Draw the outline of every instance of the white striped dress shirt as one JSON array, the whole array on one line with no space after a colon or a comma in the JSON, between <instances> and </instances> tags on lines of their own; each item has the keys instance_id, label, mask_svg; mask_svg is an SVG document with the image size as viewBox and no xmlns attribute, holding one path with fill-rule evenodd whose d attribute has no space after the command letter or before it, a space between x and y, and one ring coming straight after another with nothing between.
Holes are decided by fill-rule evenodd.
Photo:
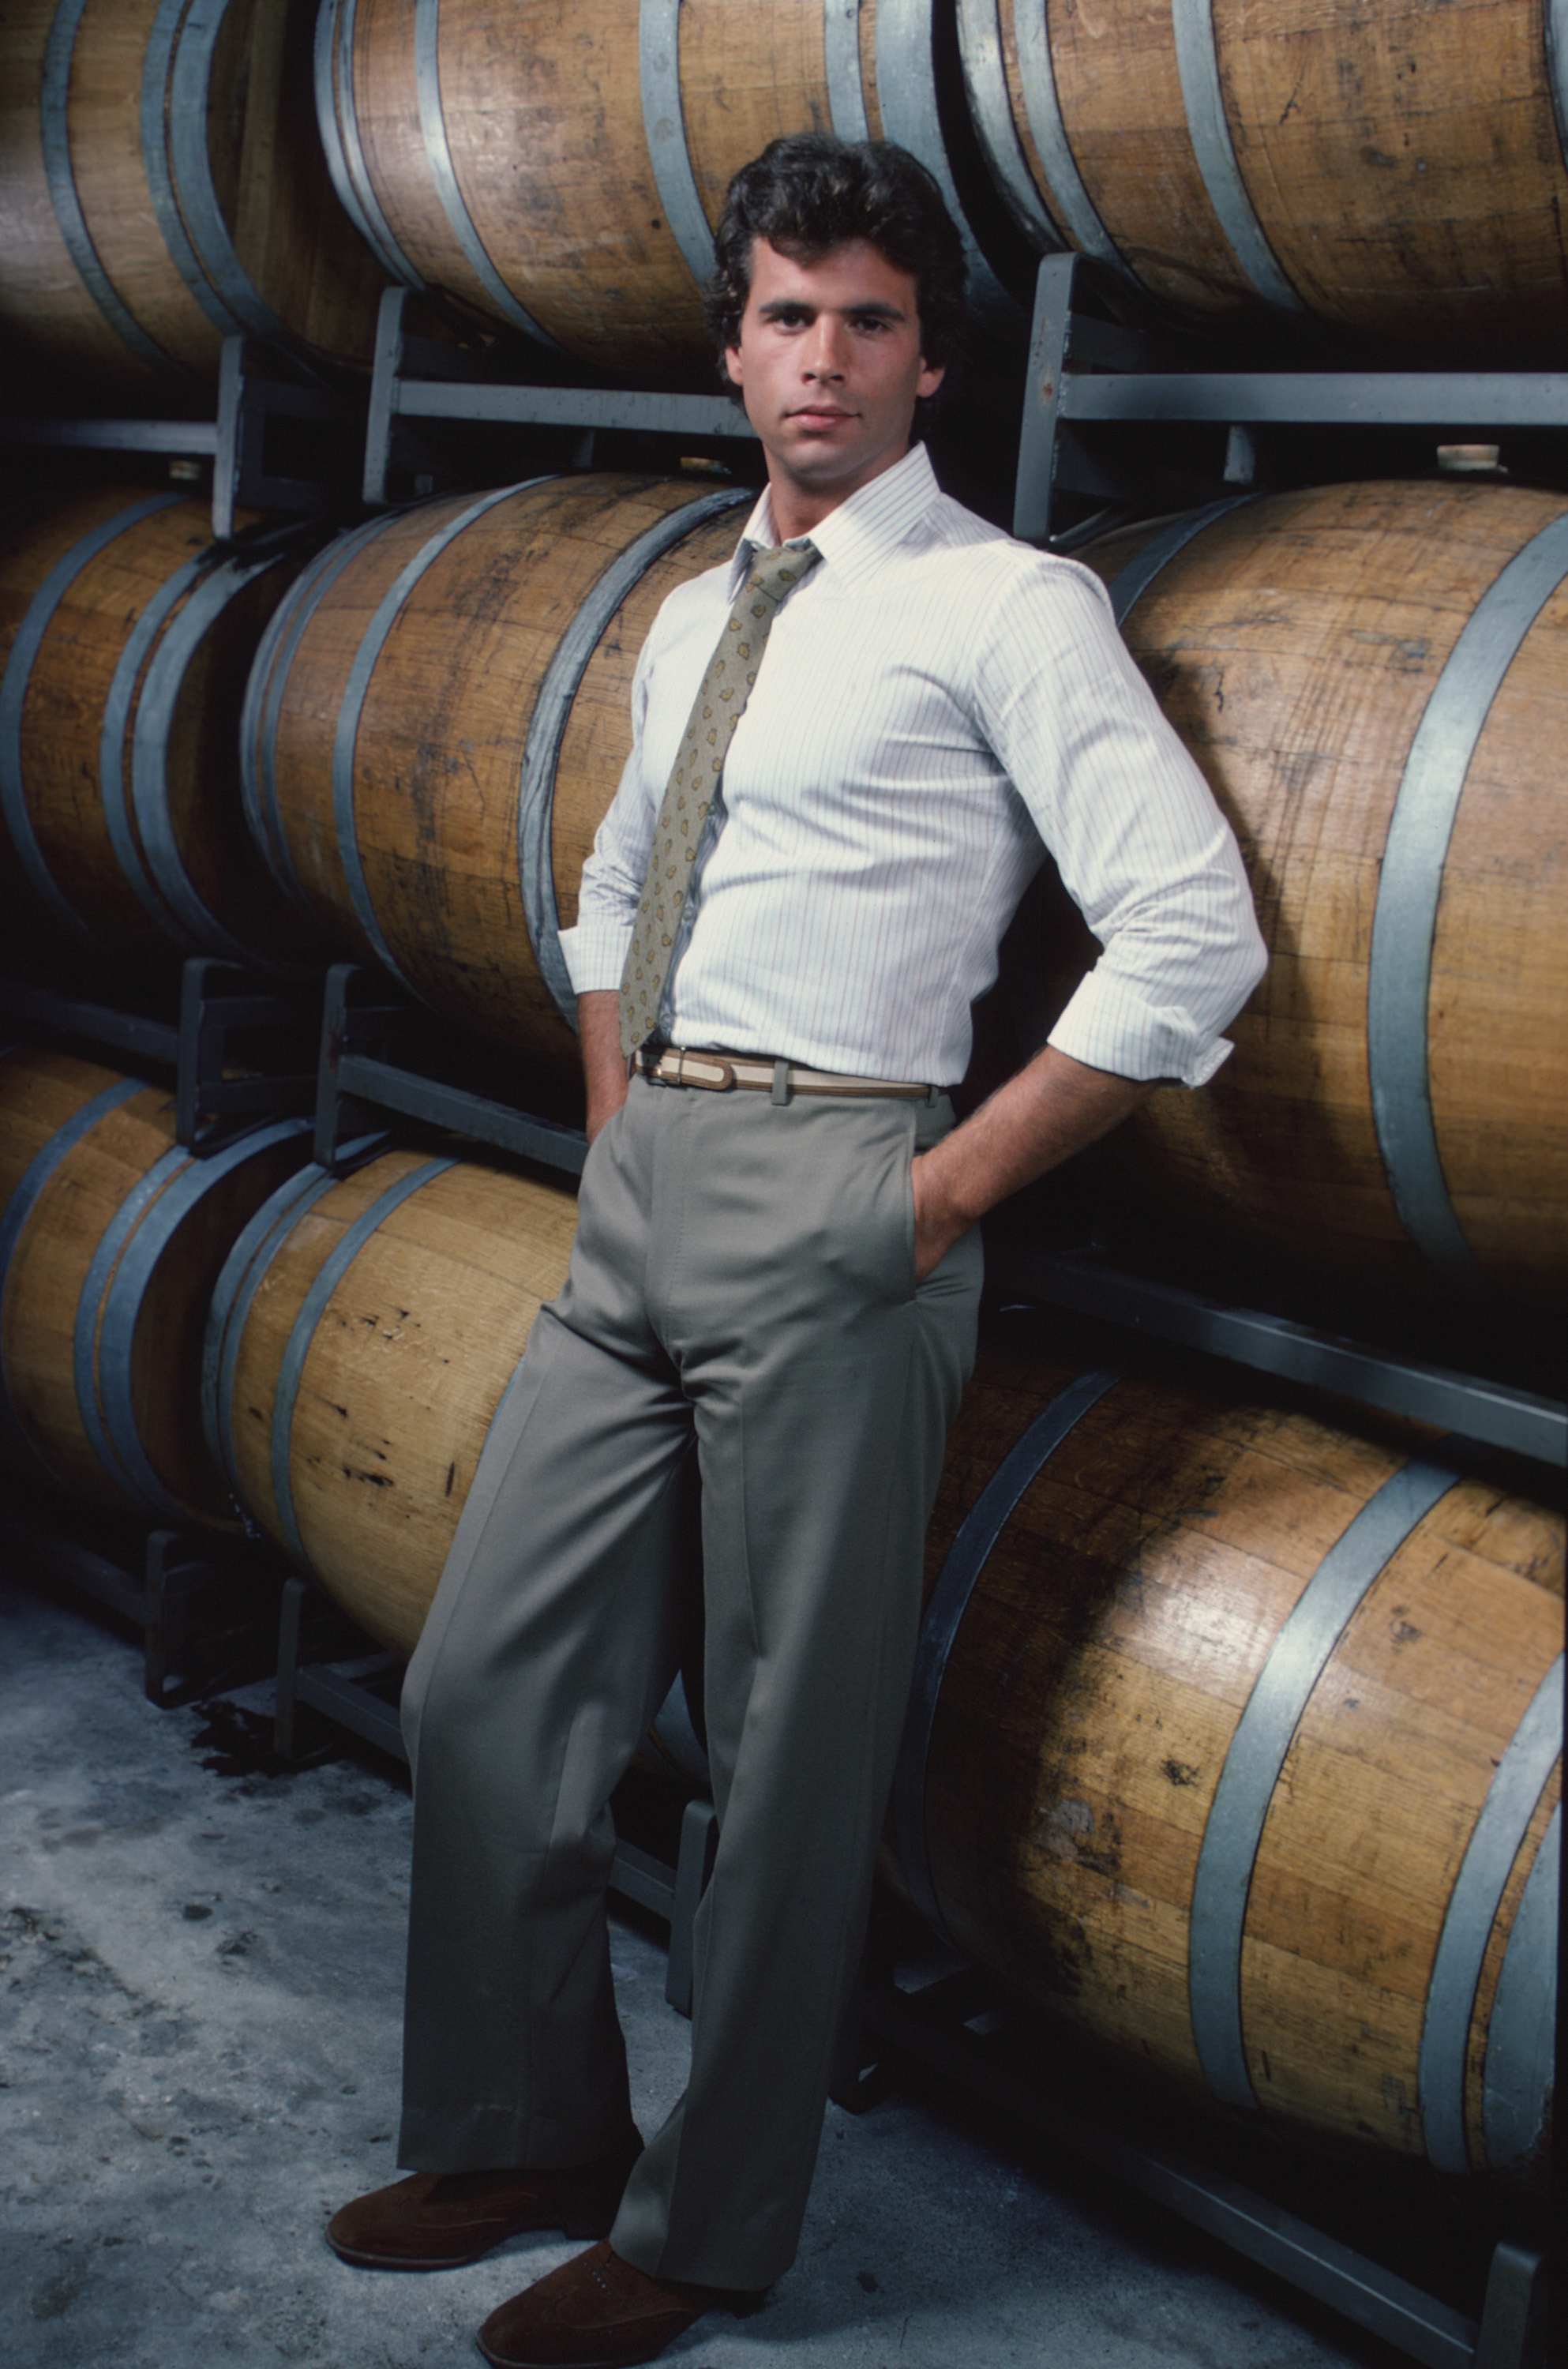
<instances>
[{"instance_id":1,"label":"white striped dress shirt","mask_svg":"<svg viewBox=\"0 0 1568 2369\"><path fill-rule=\"evenodd\" d=\"M999 943L1046 845L1104 950L1051 1032L1050 1043L1089 1066L1131 1077L1204 1082L1230 1049L1219 1034L1260 978L1265 961L1242 865L1229 826L1120 641L1103 585L1086 568L1018 543L942 494L920 445L812 530L821 561L780 612L724 769L725 825L702 872L693 924L670 987L671 1042L786 1059L833 1071L956 1083L969 1059L971 1002L995 980ZM583 874L578 925L560 939L576 990L618 989L661 799L691 705L755 546L774 542L770 500L762 495L730 566L709 570L669 595L642 649L633 686L634 748Z\"/></svg>"}]
</instances>

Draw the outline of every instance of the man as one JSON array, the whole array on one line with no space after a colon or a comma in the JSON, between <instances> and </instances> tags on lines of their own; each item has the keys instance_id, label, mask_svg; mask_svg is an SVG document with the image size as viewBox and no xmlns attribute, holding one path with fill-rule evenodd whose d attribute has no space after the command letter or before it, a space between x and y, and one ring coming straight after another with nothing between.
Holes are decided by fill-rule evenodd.
<instances>
[{"instance_id":1,"label":"man","mask_svg":"<svg viewBox=\"0 0 1568 2369\"><path fill-rule=\"evenodd\" d=\"M417 2175L344 2208L328 2234L349 2261L435 2268L535 2226L604 2237L491 2316L480 2349L503 2365L649 2360L713 2302L766 2287L793 2259L818 2137L833 2043L853 1980L917 1641L922 1534L973 1345L982 1212L1114 1126L1162 1077L1200 1082L1224 1057L1218 1033L1258 978L1262 953L1234 842L1114 633L1103 590L1083 570L1022 547L939 494L912 423L940 384L962 314L962 250L932 181L902 151L807 136L774 143L730 189L711 302L727 369L762 444L769 479L733 564L681 587L658 617L635 678L635 746L564 940L578 990L591 1140L570 1276L498 1412L404 1695L417 1814L401 2155ZM692 2076L682 2102L643 2152L612 1997L603 1896L613 1844L607 1801L677 1669L700 1522L707 1738L721 1839L696 1929ZM1105 949L1040 1055L959 1127L945 1093L967 1067L969 1013L1045 841Z\"/></svg>"}]
</instances>

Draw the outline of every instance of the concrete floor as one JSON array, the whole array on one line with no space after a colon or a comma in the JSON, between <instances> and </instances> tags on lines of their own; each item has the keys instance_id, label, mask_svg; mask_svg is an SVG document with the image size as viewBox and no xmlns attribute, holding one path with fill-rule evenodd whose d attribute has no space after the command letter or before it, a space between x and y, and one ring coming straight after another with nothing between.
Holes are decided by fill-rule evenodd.
<instances>
[{"instance_id":1,"label":"concrete floor","mask_svg":"<svg viewBox=\"0 0 1568 2369\"><path fill-rule=\"evenodd\" d=\"M326 2214L350 2193L392 2177L411 1802L393 1767L350 1745L288 1772L259 1766L265 1688L215 1707L157 1711L144 1700L130 1631L63 1589L0 1577L0 2359L11 2369L387 2369L475 2363L472 2331L494 2305L573 2250L522 2238L475 2268L431 2277L381 2277L340 2266L319 2236ZM703 2319L668 2356L692 2369L979 2369L1007 2363L1042 2369L1385 2368L1399 2357L1070 2162L1047 2169L1024 2139L933 2093L895 2097L862 2118L830 2108L799 2261L752 2317ZM681 2085L688 2027L666 2004L659 1928L618 1917L613 1949L640 2122L656 2127Z\"/></svg>"}]
</instances>

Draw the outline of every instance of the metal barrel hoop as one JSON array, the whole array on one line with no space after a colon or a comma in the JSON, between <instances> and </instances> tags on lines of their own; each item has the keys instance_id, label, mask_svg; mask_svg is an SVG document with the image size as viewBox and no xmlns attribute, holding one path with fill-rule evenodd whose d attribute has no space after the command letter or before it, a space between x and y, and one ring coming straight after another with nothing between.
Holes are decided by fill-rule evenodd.
<instances>
[{"instance_id":1,"label":"metal barrel hoop","mask_svg":"<svg viewBox=\"0 0 1568 2369\"><path fill-rule=\"evenodd\" d=\"M1102 220L1081 173L1065 124L1054 69L1047 7L1016 9L1014 18L1021 86L1026 122L1047 177L1048 206L1055 210L1069 239L1079 248L1130 277L1130 270Z\"/></svg>"},{"instance_id":2,"label":"metal barrel hoop","mask_svg":"<svg viewBox=\"0 0 1568 2369\"><path fill-rule=\"evenodd\" d=\"M44 171L55 220L76 272L107 322L132 354L161 375L183 380L190 375L181 363L156 343L121 299L97 255L83 212L71 155L69 124L69 88L75 41L87 0L59 0L46 42L40 88L40 132Z\"/></svg>"},{"instance_id":3,"label":"metal barrel hoop","mask_svg":"<svg viewBox=\"0 0 1568 2369\"><path fill-rule=\"evenodd\" d=\"M390 226L370 178L359 130L353 86L353 63L357 0L323 0L315 23L313 76L318 128L334 189L348 215L390 279L428 294L428 283L403 250Z\"/></svg>"},{"instance_id":4,"label":"metal barrel hoop","mask_svg":"<svg viewBox=\"0 0 1568 2369\"><path fill-rule=\"evenodd\" d=\"M713 233L704 209L692 166L684 125L679 57L681 0L638 0L638 63L640 97L647 154L667 223L695 284L700 289L715 269Z\"/></svg>"},{"instance_id":5,"label":"metal barrel hoop","mask_svg":"<svg viewBox=\"0 0 1568 2369\"><path fill-rule=\"evenodd\" d=\"M859 0L822 0L824 60L831 129L837 137L847 142L865 142L871 135L862 80L859 28Z\"/></svg>"},{"instance_id":6,"label":"metal barrel hoop","mask_svg":"<svg viewBox=\"0 0 1568 2369\"><path fill-rule=\"evenodd\" d=\"M208 1193L247 1162L290 1140L308 1140L310 1120L295 1117L269 1123L235 1139L210 1156L199 1157L177 1146L163 1156L132 1193L100 1242L81 1296L74 1342L74 1368L79 1406L100 1456L156 1518L185 1523L190 1511L169 1491L153 1466L141 1439L132 1393L132 1356L135 1331L155 1269L182 1221Z\"/></svg>"},{"instance_id":7,"label":"metal barrel hoop","mask_svg":"<svg viewBox=\"0 0 1568 2369\"><path fill-rule=\"evenodd\" d=\"M1321 1562L1275 1639L1234 1729L1208 1811L1197 1858L1189 1922L1189 2011L1200 2065L1213 2094L1227 2105L1255 2112L1258 2104L1246 2062L1241 1996L1244 1926L1253 1875L1281 1770L1313 1690L1350 1623L1391 1559L1427 1513L1458 1483L1458 1471L1431 1461L1413 1461L1394 1472L1367 1501Z\"/></svg>"},{"instance_id":8,"label":"metal barrel hoop","mask_svg":"<svg viewBox=\"0 0 1568 2369\"><path fill-rule=\"evenodd\" d=\"M202 270L226 307L255 335L297 351L307 349L307 341L287 325L263 299L240 258L217 197L206 132L213 57L219 35L232 0L191 0L175 46L168 94L168 142L173 180L180 213L191 232Z\"/></svg>"},{"instance_id":9,"label":"metal barrel hoop","mask_svg":"<svg viewBox=\"0 0 1568 2369\"><path fill-rule=\"evenodd\" d=\"M1281 310L1301 315L1308 310L1275 258L1242 177L1226 114L1214 19L1213 0L1172 0L1172 17L1179 74L1190 141L1206 193L1242 271L1256 293Z\"/></svg>"},{"instance_id":10,"label":"metal barrel hoop","mask_svg":"<svg viewBox=\"0 0 1568 2369\"><path fill-rule=\"evenodd\" d=\"M233 1390L245 1332L253 1302L277 1252L303 1216L338 1180L333 1172L309 1162L277 1187L246 1223L229 1252L215 1285L205 1333L201 1376L202 1422L209 1450L223 1474L236 1503L243 1503L233 1435Z\"/></svg>"},{"instance_id":11,"label":"metal barrel hoop","mask_svg":"<svg viewBox=\"0 0 1568 2369\"><path fill-rule=\"evenodd\" d=\"M222 956L246 967L279 971L285 967L240 938L206 903L188 868L174 830L166 761L174 712L189 667L203 635L246 584L280 565L284 555L275 552L246 559L236 553L219 555L218 564L206 570L151 657L137 704L132 737L132 808L154 883L193 951ZM300 965L295 969L314 972L315 966Z\"/></svg>"},{"instance_id":12,"label":"metal barrel hoop","mask_svg":"<svg viewBox=\"0 0 1568 2369\"><path fill-rule=\"evenodd\" d=\"M147 660L170 614L219 560L218 546L210 545L172 573L157 589L135 621L117 665L106 701L99 743L100 791L106 825L121 872L147 914L162 931L177 941L182 935L179 921L144 858L144 847L133 821L135 797L128 794L126 778L127 736ZM200 951L198 942L185 938L186 951Z\"/></svg>"},{"instance_id":13,"label":"metal barrel hoop","mask_svg":"<svg viewBox=\"0 0 1568 2369\"><path fill-rule=\"evenodd\" d=\"M141 1079L118 1079L82 1104L35 1156L15 1187L0 1217L0 1320L3 1316L12 1262L23 1232L38 1201L61 1162L104 1117L145 1088ZM0 1429L52 1486L64 1485L24 1430L13 1401L3 1364L0 1360Z\"/></svg>"},{"instance_id":14,"label":"metal barrel hoop","mask_svg":"<svg viewBox=\"0 0 1568 2369\"><path fill-rule=\"evenodd\" d=\"M932 1925L945 1929L931 1871L925 1821L926 1782L938 1701L953 1646L974 1590L992 1550L1024 1494L1076 1425L1122 1377L1116 1370L1099 1368L1079 1377L1058 1394L1027 1428L998 1467L961 1524L950 1548L921 1621L909 1707L892 1790L890 1816L899 1864L916 1906Z\"/></svg>"},{"instance_id":15,"label":"metal barrel hoop","mask_svg":"<svg viewBox=\"0 0 1568 2369\"><path fill-rule=\"evenodd\" d=\"M187 0L162 0L143 53L140 102L140 129L143 166L157 224L170 257L192 298L222 337L243 334L252 325L232 308L211 280L190 236L177 190L169 147L171 101L170 82L177 47L182 38ZM204 137L205 109L202 105L201 120Z\"/></svg>"},{"instance_id":16,"label":"metal barrel hoop","mask_svg":"<svg viewBox=\"0 0 1568 2369\"><path fill-rule=\"evenodd\" d=\"M1560 149L1564 164L1568 166L1568 0L1544 0L1543 34L1545 61Z\"/></svg>"},{"instance_id":17,"label":"metal barrel hoop","mask_svg":"<svg viewBox=\"0 0 1568 2369\"><path fill-rule=\"evenodd\" d=\"M1508 561L1468 617L1439 674L1412 740L1389 821L1372 924L1367 1014L1369 1085L1376 1131L1389 1187L1406 1231L1432 1265L1471 1298L1496 1305L1503 1298L1476 1260L1450 1199L1436 1136L1428 1070L1428 1015L1439 905L1447 856L1471 763L1496 695L1538 615L1568 576L1568 514L1544 527Z\"/></svg>"},{"instance_id":18,"label":"metal barrel hoop","mask_svg":"<svg viewBox=\"0 0 1568 2369\"><path fill-rule=\"evenodd\" d=\"M589 589L561 635L536 697L521 759L517 828L518 875L526 926L537 965L560 1013L576 1029L577 1000L561 951L552 857L552 824L556 766L574 700L591 657L618 610L655 562L710 519L754 499L750 490L725 490L704 496L658 521L615 557Z\"/></svg>"},{"instance_id":19,"label":"metal barrel hoop","mask_svg":"<svg viewBox=\"0 0 1568 2369\"><path fill-rule=\"evenodd\" d=\"M489 492L472 501L431 535L405 565L384 594L364 633L349 670L336 726L332 759L332 795L336 840L355 912L381 963L411 994L419 996L385 939L370 895L357 844L354 810L354 765L358 729L375 665L414 586L453 541L495 506L549 479L544 475Z\"/></svg>"},{"instance_id":20,"label":"metal barrel hoop","mask_svg":"<svg viewBox=\"0 0 1568 2369\"><path fill-rule=\"evenodd\" d=\"M1196 511L1183 514L1156 534L1118 573L1107 587L1117 628L1123 630L1133 608L1153 584L1164 568L1185 549L1219 518L1263 498L1255 493L1221 498Z\"/></svg>"},{"instance_id":21,"label":"metal barrel hoop","mask_svg":"<svg viewBox=\"0 0 1568 2369\"><path fill-rule=\"evenodd\" d=\"M1562 1804L1556 1803L1536 1854L1511 1928L1491 2011L1483 2071L1483 2129L1488 2169L1505 2173L1528 2168L1547 2136L1547 2112L1554 2078L1560 1883L1562 1855Z\"/></svg>"},{"instance_id":22,"label":"metal barrel hoop","mask_svg":"<svg viewBox=\"0 0 1568 2369\"><path fill-rule=\"evenodd\" d=\"M1495 1769L1471 1836L1448 1905L1428 1986L1418 2063L1418 2098L1427 2159L1440 2171L1461 2176L1471 2169L1465 2126L1465 2093L1469 2031L1484 1958L1510 1872L1544 1787L1562 1750L1563 1655L1559 1655L1540 1681Z\"/></svg>"},{"instance_id":23,"label":"metal barrel hoop","mask_svg":"<svg viewBox=\"0 0 1568 2369\"><path fill-rule=\"evenodd\" d=\"M965 82L976 132L996 185L1020 231L1037 253L1052 252L1067 244L1041 198L1015 125L1002 53L996 0L958 0L957 24Z\"/></svg>"},{"instance_id":24,"label":"metal barrel hoop","mask_svg":"<svg viewBox=\"0 0 1568 2369\"><path fill-rule=\"evenodd\" d=\"M461 190L447 130L441 88L439 44L440 0L415 0L415 62L418 113L425 154L443 212L464 256L495 307L509 323L537 343L558 354L567 350L531 315L506 282L481 237Z\"/></svg>"},{"instance_id":25,"label":"metal barrel hoop","mask_svg":"<svg viewBox=\"0 0 1568 2369\"><path fill-rule=\"evenodd\" d=\"M97 1355L105 1298L123 1252L143 1218L193 1156L177 1144L167 1149L138 1180L115 1211L94 1250L78 1298L73 1330L73 1375L79 1419L101 1466L145 1514L157 1520L183 1522L189 1515L153 1474L150 1492L131 1471L104 1416L100 1398Z\"/></svg>"},{"instance_id":26,"label":"metal barrel hoop","mask_svg":"<svg viewBox=\"0 0 1568 2369\"><path fill-rule=\"evenodd\" d=\"M94 931L76 913L55 881L35 831L27 801L21 758L22 718L33 665L53 616L77 577L108 545L145 519L176 505L183 498L174 493L145 498L93 527L58 560L32 596L17 632L0 684L0 811L29 882L52 914L75 940L101 957L108 950Z\"/></svg>"},{"instance_id":27,"label":"metal barrel hoop","mask_svg":"<svg viewBox=\"0 0 1568 2369\"><path fill-rule=\"evenodd\" d=\"M877 0L875 26L876 91L885 138L910 150L935 179L964 243L972 295L981 311L1013 315L1017 309L1013 297L1001 281L978 243L959 195L942 133L937 100L933 46L933 0Z\"/></svg>"},{"instance_id":28,"label":"metal barrel hoop","mask_svg":"<svg viewBox=\"0 0 1568 2369\"><path fill-rule=\"evenodd\" d=\"M346 566L366 544L395 524L397 513L382 514L336 539L315 556L292 585L266 627L251 667L242 708L240 731L242 805L252 836L278 887L307 913L313 910L290 853L278 795L276 738L280 715L295 654L323 597Z\"/></svg>"}]
</instances>

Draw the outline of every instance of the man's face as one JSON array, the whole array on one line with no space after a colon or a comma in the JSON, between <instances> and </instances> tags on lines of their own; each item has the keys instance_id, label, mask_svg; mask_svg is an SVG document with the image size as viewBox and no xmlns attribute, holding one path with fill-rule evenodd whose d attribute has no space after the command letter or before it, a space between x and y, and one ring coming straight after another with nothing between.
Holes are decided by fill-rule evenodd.
<instances>
[{"instance_id":1,"label":"man's face","mask_svg":"<svg viewBox=\"0 0 1568 2369\"><path fill-rule=\"evenodd\" d=\"M759 238L751 249L750 291L737 343L727 349L727 368L768 456L777 524L785 535L805 532L851 494L896 464L908 451L915 401L936 391L944 372L927 366L921 354L915 280L864 239L846 242L812 263L795 262Z\"/></svg>"}]
</instances>

